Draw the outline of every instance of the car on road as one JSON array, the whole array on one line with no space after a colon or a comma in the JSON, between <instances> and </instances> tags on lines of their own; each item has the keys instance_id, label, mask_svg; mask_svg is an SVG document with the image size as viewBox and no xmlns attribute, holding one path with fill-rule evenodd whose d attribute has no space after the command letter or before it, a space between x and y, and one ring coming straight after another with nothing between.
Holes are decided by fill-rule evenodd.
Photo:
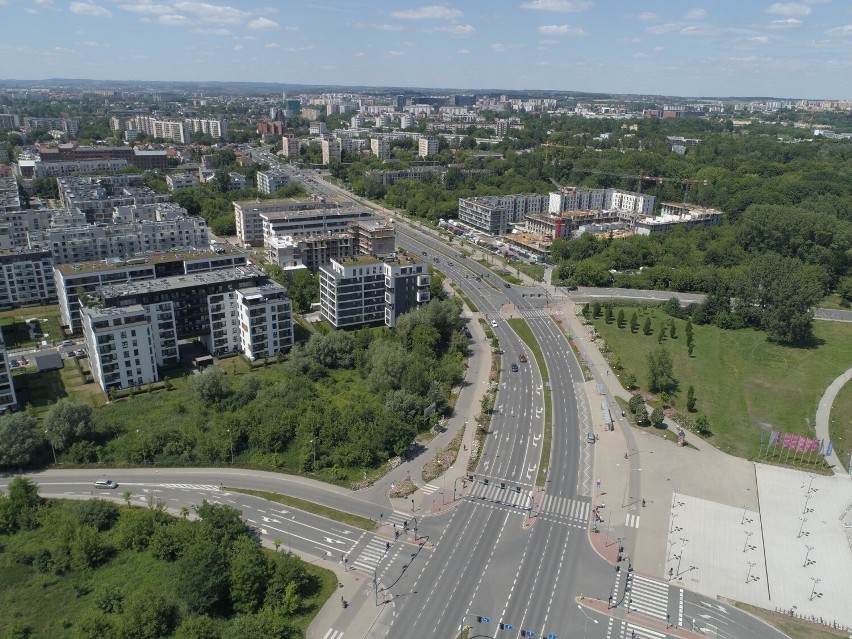
<instances>
[{"instance_id":1,"label":"car on road","mask_svg":"<svg viewBox=\"0 0 852 639\"><path fill-rule=\"evenodd\" d=\"M511 284L507 282L503 284L505 288L510 288L511 286Z\"/></svg>"},{"instance_id":2,"label":"car on road","mask_svg":"<svg viewBox=\"0 0 852 639\"><path fill-rule=\"evenodd\" d=\"M62 346L69 346L74 344L74 342L72 340L68 339L64 340L61 343Z\"/></svg>"},{"instance_id":3,"label":"car on road","mask_svg":"<svg viewBox=\"0 0 852 639\"><path fill-rule=\"evenodd\" d=\"M114 489L118 487L118 483L110 479L100 479L95 482L95 487L98 489Z\"/></svg>"},{"instance_id":4,"label":"car on road","mask_svg":"<svg viewBox=\"0 0 852 639\"><path fill-rule=\"evenodd\" d=\"M511 371L514 372L518 372L519 370L518 364L516 363L512 363L511 367Z\"/></svg>"},{"instance_id":5,"label":"car on road","mask_svg":"<svg viewBox=\"0 0 852 639\"><path fill-rule=\"evenodd\" d=\"M519 357L519 362L524 363L525 363L529 360L527 360L527 356L523 353L521 353Z\"/></svg>"},{"instance_id":6,"label":"car on road","mask_svg":"<svg viewBox=\"0 0 852 639\"><path fill-rule=\"evenodd\" d=\"M589 431L586 435L586 439L587 443L595 443L596 441L596 437L594 433Z\"/></svg>"},{"instance_id":7,"label":"car on road","mask_svg":"<svg viewBox=\"0 0 852 639\"><path fill-rule=\"evenodd\" d=\"M565 287L567 291L577 291L578 289L578 287L574 285L570 285Z\"/></svg>"},{"instance_id":8,"label":"car on road","mask_svg":"<svg viewBox=\"0 0 852 639\"><path fill-rule=\"evenodd\" d=\"M84 349L77 349L73 351L74 355L79 358L80 357L85 357L86 353Z\"/></svg>"},{"instance_id":9,"label":"car on road","mask_svg":"<svg viewBox=\"0 0 852 639\"><path fill-rule=\"evenodd\" d=\"M497 326L498 325L496 320L492 320L491 322L491 326L496 328Z\"/></svg>"},{"instance_id":10,"label":"car on road","mask_svg":"<svg viewBox=\"0 0 852 639\"><path fill-rule=\"evenodd\" d=\"M455 266L454 265L454 263L452 262L448 262L448 266L451 267Z\"/></svg>"},{"instance_id":11,"label":"car on road","mask_svg":"<svg viewBox=\"0 0 852 639\"><path fill-rule=\"evenodd\" d=\"M434 263L439 263L440 261L438 257L434 257L433 259Z\"/></svg>"},{"instance_id":12,"label":"car on road","mask_svg":"<svg viewBox=\"0 0 852 639\"><path fill-rule=\"evenodd\" d=\"M427 252L426 251L422 251L422 255L425 256L427 255Z\"/></svg>"}]
</instances>

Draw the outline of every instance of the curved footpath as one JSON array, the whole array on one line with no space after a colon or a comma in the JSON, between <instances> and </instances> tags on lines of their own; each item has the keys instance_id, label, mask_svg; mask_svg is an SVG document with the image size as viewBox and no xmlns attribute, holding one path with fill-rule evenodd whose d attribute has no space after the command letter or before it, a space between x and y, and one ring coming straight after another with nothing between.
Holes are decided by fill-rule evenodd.
<instances>
[{"instance_id":1,"label":"curved footpath","mask_svg":"<svg viewBox=\"0 0 852 639\"><path fill-rule=\"evenodd\" d=\"M852 368L850 368L835 379L829 386L820 400L816 413L815 426L816 433L819 438L828 441L830 440L830 432L829 425L832 406L837 395L845 384L852 380ZM831 454L826 456L826 460L835 474L846 474L847 470L842 461L838 457L833 449Z\"/></svg>"}]
</instances>

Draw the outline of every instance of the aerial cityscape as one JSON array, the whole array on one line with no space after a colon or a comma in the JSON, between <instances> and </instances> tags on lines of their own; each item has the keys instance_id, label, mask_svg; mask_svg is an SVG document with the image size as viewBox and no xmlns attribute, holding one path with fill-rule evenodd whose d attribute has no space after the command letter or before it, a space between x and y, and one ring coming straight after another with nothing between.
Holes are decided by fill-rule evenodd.
<instances>
[{"instance_id":1,"label":"aerial cityscape","mask_svg":"<svg viewBox=\"0 0 852 639\"><path fill-rule=\"evenodd\" d=\"M257 2L0 0L4 29L0 108L0 610L0 637L294 639L530 637L632 639L832 639L852 636L852 197L851 9L831 0L688 6L674 1L526 0L451 4L322 2L295 6Z\"/></svg>"}]
</instances>

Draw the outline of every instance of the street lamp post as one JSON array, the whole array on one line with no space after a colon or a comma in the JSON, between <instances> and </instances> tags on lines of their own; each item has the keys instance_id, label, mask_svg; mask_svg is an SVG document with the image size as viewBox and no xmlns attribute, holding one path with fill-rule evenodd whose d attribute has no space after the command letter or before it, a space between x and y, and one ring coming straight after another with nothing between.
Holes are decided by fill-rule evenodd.
<instances>
[{"instance_id":1,"label":"street lamp post","mask_svg":"<svg viewBox=\"0 0 852 639\"><path fill-rule=\"evenodd\" d=\"M584 624L584 639L586 639L587 633L588 621L591 620L596 625L598 621L589 617L580 604L578 604L578 608L584 616L586 620Z\"/></svg>"},{"instance_id":2,"label":"street lamp post","mask_svg":"<svg viewBox=\"0 0 852 639\"><path fill-rule=\"evenodd\" d=\"M814 546L808 545L806 545L806 554L805 559L803 565L803 567L807 567L809 564L809 556L810 552L814 549Z\"/></svg>"},{"instance_id":3,"label":"street lamp post","mask_svg":"<svg viewBox=\"0 0 852 639\"><path fill-rule=\"evenodd\" d=\"M230 445L230 449L231 465L235 464L234 463L234 462L233 439L231 431L230 427L227 431L229 435Z\"/></svg>"},{"instance_id":4,"label":"street lamp post","mask_svg":"<svg viewBox=\"0 0 852 639\"><path fill-rule=\"evenodd\" d=\"M313 460L313 471L315 474L316 470L316 455L315 438L312 438L311 442L312 446Z\"/></svg>"},{"instance_id":5,"label":"street lamp post","mask_svg":"<svg viewBox=\"0 0 852 639\"><path fill-rule=\"evenodd\" d=\"M815 592L815 589L818 583L820 583L821 579L815 577L811 577L812 582L813 580L813 585L811 595L810 593L809 601L812 601L819 594Z\"/></svg>"},{"instance_id":6,"label":"street lamp post","mask_svg":"<svg viewBox=\"0 0 852 639\"><path fill-rule=\"evenodd\" d=\"M678 562L676 572L679 577L680 574L680 568L683 554L685 546L689 539L681 538L680 539L682 543L680 554L678 557Z\"/></svg>"},{"instance_id":7,"label":"street lamp post","mask_svg":"<svg viewBox=\"0 0 852 639\"><path fill-rule=\"evenodd\" d=\"M750 537L754 534L750 531L746 531L746 538L744 546L743 552L747 552L749 545L749 541Z\"/></svg>"},{"instance_id":8,"label":"street lamp post","mask_svg":"<svg viewBox=\"0 0 852 639\"><path fill-rule=\"evenodd\" d=\"M798 533L797 538L801 538L803 534L803 527L807 520L807 517L799 517L800 521L802 522Z\"/></svg>"},{"instance_id":9,"label":"street lamp post","mask_svg":"<svg viewBox=\"0 0 852 639\"><path fill-rule=\"evenodd\" d=\"M52 451L53 452L54 464L58 463L57 462L57 458L54 444L52 440L48 435L48 430L44 430L45 434L47 438L51 445Z\"/></svg>"},{"instance_id":10,"label":"street lamp post","mask_svg":"<svg viewBox=\"0 0 852 639\"><path fill-rule=\"evenodd\" d=\"M747 562L749 568L747 573L746 582L744 583L749 583L751 579L751 572L756 563L754 562L748 561L750 562Z\"/></svg>"}]
</instances>

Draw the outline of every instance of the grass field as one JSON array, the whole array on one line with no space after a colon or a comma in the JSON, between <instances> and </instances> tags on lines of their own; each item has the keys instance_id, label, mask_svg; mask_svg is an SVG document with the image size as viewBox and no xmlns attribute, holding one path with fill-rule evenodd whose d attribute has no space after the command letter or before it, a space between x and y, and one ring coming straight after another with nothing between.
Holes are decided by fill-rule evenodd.
<instances>
[{"instance_id":1,"label":"grass field","mask_svg":"<svg viewBox=\"0 0 852 639\"><path fill-rule=\"evenodd\" d=\"M837 396L833 405L830 417L830 434L835 443L836 452L842 464L848 469L852 452L852 382L847 382Z\"/></svg>"},{"instance_id":2,"label":"grass field","mask_svg":"<svg viewBox=\"0 0 852 639\"><path fill-rule=\"evenodd\" d=\"M0 325L7 348L17 348L35 345L41 341L31 339L26 320L35 318L36 322L35 332L44 334L49 343L55 342L65 338L61 328L60 312L58 304L49 306L34 307L14 309L0 313Z\"/></svg>"},{"instance_id":3,"label":"grass field","mask_svg":"<svg viewBox=\"0 0 852 639\"><path fill-rule=\"evenodd\" d=\"M753 458L757 455L760 431L772 429L798 434L812 434L817 403L830 382L844 371L852 360L852 325L838 322L815 322L816 347L810 348L788 348L769 343L763 333L750 329L725 331L713 326L694 326L695 349L693 358L687 354L684 320L675 320L676 338L666 337L662 342L671 354L678 386L672 402L676 409L684 412L688 385L694 385L697 402L696 411L709 417L713 434L711 441L722 450L743 457ZM594 321L595 327L623 368L622 376L633 372L642 388L647 388L647 354L658 345L658 333L661 320L672 320L662 309L638 308L640 330L632 335L627 321L625 328L618 328L617 323L606 324L603 316ZM653 335L645 336L641 329L647 317L651 318ZM628 320L636 307L624 307ZM615 307L613 313L617 316L619 307Z\"/></svg>"}]
</instances>

